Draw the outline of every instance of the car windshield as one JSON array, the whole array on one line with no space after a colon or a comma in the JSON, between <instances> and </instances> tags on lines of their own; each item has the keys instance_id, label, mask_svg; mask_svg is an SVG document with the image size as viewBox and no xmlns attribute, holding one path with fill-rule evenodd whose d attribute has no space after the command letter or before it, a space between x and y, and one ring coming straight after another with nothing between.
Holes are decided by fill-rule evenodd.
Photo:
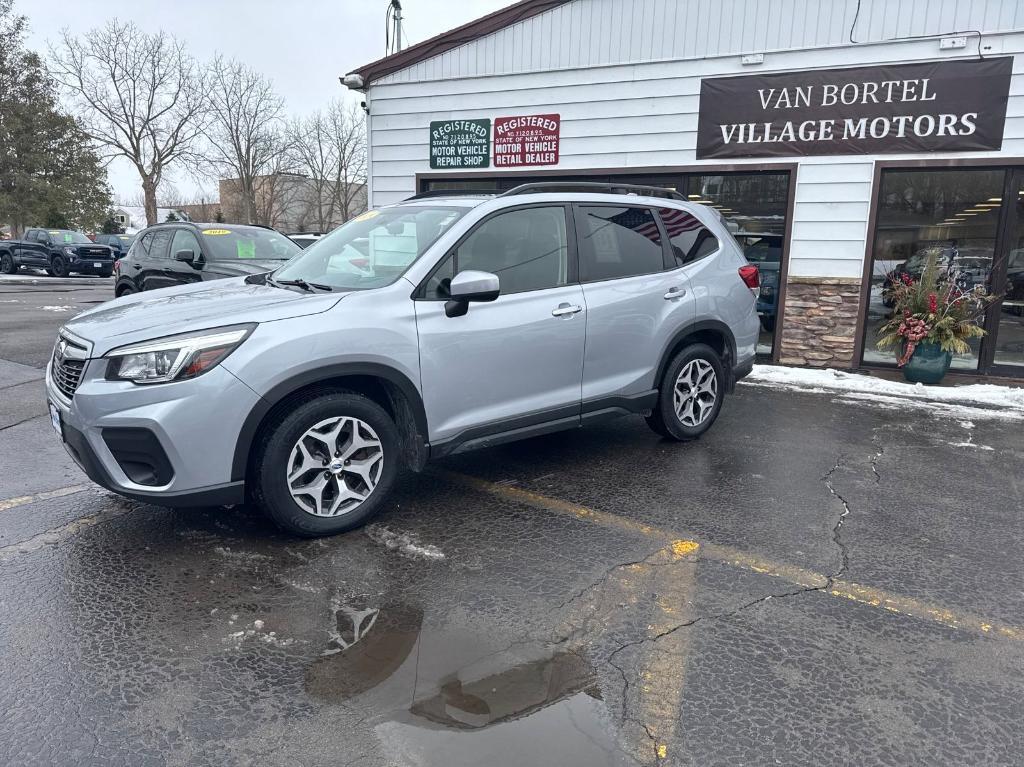
<instances>
[{"instance_id":1,"label":"car windshield","mask_svg":"<svg viewBox=\"0 0 1024 767\"><path fill-rule=\"evenodd\" d=\"M412 205L371 210L350 221L311 245L298 257L272 274L274 281L299 280L327 285L335 289L354 290L382 287L393 282L469 209L459 207Z\"/></svg>"},{"instance_id":2,"label":"car windshield","mask_svg":"<svg viewBox=\"0 0 1024 767\"><path fill-rule=\"evenodd\" d=\"M64 244L88 244L92 242L87 236L80 232L65 230L48 230L49 235L54 242Z\"/></svg>"},{"instance_id":3,"label":"car windshield","mask_svg":"<svg viewBox=\"0 0 1024 767\"><path fill-rule=\"evenodd\" d=\"M275 230L256 227L225 225L212 225L200 230L212 261L260 260L287 260L302 251L295 243Z\"/></svg>"}]
</instances>

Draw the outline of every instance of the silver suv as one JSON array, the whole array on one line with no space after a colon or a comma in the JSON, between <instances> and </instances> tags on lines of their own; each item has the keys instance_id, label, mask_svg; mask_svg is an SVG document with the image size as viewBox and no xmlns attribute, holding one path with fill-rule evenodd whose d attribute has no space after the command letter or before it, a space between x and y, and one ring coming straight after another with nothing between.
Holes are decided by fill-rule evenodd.
<instances>
[{"instance_id":1,"label":"silver suv","mask_svg":"<svg viewBox=\"0 0 1024 767\"><path fill-rule=\"evenodd\" d=\"M654 188L536 184L498 195L423 196L362 214L271 273L185 286L120 298L80 314L61 328L46 381L52 422L70 453L94 482L125 496L162 505L228 505L254 499L285 530L307 536L334 534L362 524L383 505L401 466L419 471L428 459L565 429L628 413L642 414L655 432L673 441L697 438L714 423L726 392L752 368L760 321L755 310L758 276L715 211Z\"/></svg>"}]
</instances>

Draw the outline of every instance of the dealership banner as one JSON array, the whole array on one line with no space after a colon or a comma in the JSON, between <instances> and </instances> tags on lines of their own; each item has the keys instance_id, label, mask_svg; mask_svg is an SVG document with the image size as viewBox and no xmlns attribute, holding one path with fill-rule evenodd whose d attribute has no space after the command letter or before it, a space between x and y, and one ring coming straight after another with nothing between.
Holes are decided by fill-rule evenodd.
<instances>
[{"instance_id":1,"label":"dealership banner","mask_svg":"<svg viewBox=\"0 0 1024 767\"><path fill-rule=\"evenodd\" d=\"M557 165L559 160L560 122L560 114L545 114L494 118L494 167L511 167Z\"/></svg>"},{"instance_id":2,"label":"dealership banner","mask_svg":"<svg viewBox=\"0 0 1024 767\"><path fill-rule=\"evenodd\" d=\"M437 169L489 168L490 150L490 133L491 123L489 119L472 119L470 120L456 120L434 121L430 123L430 168Z\"/></svg>"},{"instance_id":3,"label":"dealership banner","mask_svg":"<svg viewBox=\"0 0 1024 767\"><path fill-rule=\"evenodd\" d=\"M963 61L944 61L703 79L701 85L696 155L698 159L951 151L997 150L1001 149L1013 57Z\"/></svg>"}]
</instances>

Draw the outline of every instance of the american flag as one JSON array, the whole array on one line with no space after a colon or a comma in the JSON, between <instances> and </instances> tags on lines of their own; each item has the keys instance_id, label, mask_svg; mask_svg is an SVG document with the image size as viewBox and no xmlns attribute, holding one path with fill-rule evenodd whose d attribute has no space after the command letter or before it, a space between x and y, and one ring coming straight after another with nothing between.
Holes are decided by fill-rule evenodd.
<instances>
[{"instance_id":1,"label":"american flag","mask_svg":"<svg viewBox=\"0 0 1024 767\"><path fill-rule=\"evenodd\" d=\"M691 214L683 210L672 208L660 208L659 212L670 239L674 238L680 234L698 229L702 226L701 222Z\"/></svg>"}]
</instances>

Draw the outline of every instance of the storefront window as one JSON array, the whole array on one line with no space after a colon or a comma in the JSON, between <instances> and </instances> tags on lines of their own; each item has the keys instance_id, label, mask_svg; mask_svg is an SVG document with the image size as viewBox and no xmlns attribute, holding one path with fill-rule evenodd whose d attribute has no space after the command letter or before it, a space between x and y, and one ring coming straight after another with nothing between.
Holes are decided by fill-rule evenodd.
<instances>
[{"instance_id":1,"label":"storefront window","mask_svg":"<svg viewBox=\"0 0 1024 767\"><path fill-rule=\"evenodd\" d=\"M877 349L878 328L892 317L892 302L889 289L893 281L907 275L917 279L932 257L941 268L955 272L967 288L979 285L990 288L1004 180L1004 169L980 169L902 170L882 171L872 253L870 296L865 331L863 361L868 364L895 365L898 351ZM954 369L977 371L980 343L976 338L969 353L955 356L952 363Z\"/></svg>"},{"instance_id":2,"label":"storefront window","mask_svg":"<svg viewBox=\"0 0 1024 767\"><path fill-rule=\"evenodd\" d=\"M1016 215L1011 217L1013 225L1009 233L1009 245L1007 253L1005 285L1002 292L1003 299L999 307L999 322L995 340L994 361L995 365L1009 365L1024 369L1024 189L1017 188L1015 198L1010 201L1016 208Z\"/></svg>"},{"instance_id":3,"label":"storefront window","mask_svg":"<svg viewBox=\"0 0 1024 767\"><path fill-rule=\"evenodd\" d=\"M688 180L687 195L690 200L709 205L719 211L742 248L749 262L758 266L761 277L761 289L757 310L762 324L757 349L758 355L771 355L773 347L781 279L781 269L787 213L789 173L758 172L752 173L690 176Z\"/></svg>"}]
</instances>

